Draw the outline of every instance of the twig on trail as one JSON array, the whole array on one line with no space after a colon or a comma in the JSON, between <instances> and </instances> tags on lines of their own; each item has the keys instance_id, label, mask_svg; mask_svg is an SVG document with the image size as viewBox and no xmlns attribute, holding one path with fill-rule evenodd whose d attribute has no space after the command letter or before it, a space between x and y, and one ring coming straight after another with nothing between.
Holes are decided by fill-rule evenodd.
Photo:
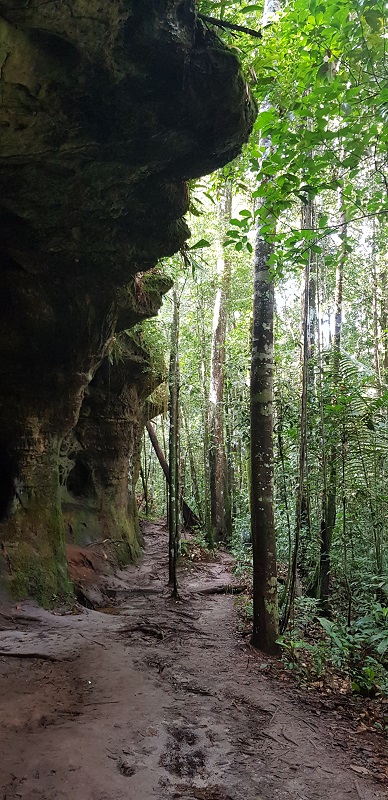
<instances>
[{"instance_id":1,"label":"twig on trail","mask_svg":"<svg viewBox=\"0 0 388 800\"><path fill-rule=\"evenodd\" d=\"M90 643L93 643L98 645L104 648L105 649L107 649L106 645L98 640L90 639L80 632L78 630L78 635L80 636Z\"/></svg>"},{"instance_id":2,"label":"twig on trail","mask_svg":"<svg viewBox=\"0 0 388 800\"><path fill-rule=\"evenodd\" d=\"M187 686L185 687L181 686L180 688L184 688L191 693L207 696L218 697L214 693L209 690L205 689L201 689L200 687L191 686Z\"/></svg>"},{"instance_id":3,"label":"twig on trail","mask_svg":"<svg viewBox=\"0 0 388 800\"><path fill-rule=\"evenodd\" d=\"M80 716L81 716L83 712L74 710L73 711L69 710L60 710L56 711L56 714L61 715Z\"/></svg>"},{"instance_id":4,"label":"twig on trail","mask_svg":"<svg viewBox=\"0 0 388 800\"><path fill-rule=\"evenodd\" d=\"M118 704L122 701L116 700L108 700L106 701L97 701L85 703L83 704L85 707L88 706L92 706L110 704Z\"/></svg>"},{"instance_id":5,"label":"twig on trail","mask_svg":"<svg viewBox=\"0 0 388 800\"><path fill-rule=\"evenodd\" d=\"M273 734L267 730L266 730L260 735L265 738L269 738L276 742L276 743L282 747L283 746L283 742L281 742L281 740Z\"/></svg>"},{"instance_id":6,"label":"twig on trail","mask_svg":"<svg viewBox=\"0 0 388 800\"><path fill-rule=\"evenodd\" d=\"M299 743L290 737L284 732L284 727L283 729L282 727L281 732L283 736L286 740L287 741L298 747L300 746Z\"/></svg>"},{"instance_id":7,"label":"twig on trail","mask_svg":"<svg viewBox=\"0 0 388 800\"><path fill-rule=\"evenodd\" d=\"M0 657L16 658L25 659L36 659L45 660L53 662L57 662L72 661L72 658L59 658L53 655L49 654L36 653L32 653L5 651L0 651Z\"/></svg>"},{"instance_id":8,"label":"twig on trail","mask_svg":"<svg viewBox=\"0 0 388 800\"><path fill-rule=\"evenodd\" d=\"M211 587L205 587L207 588L197 590L197 594L213 595L222 594L241 594L248 590L246 585L241 586L235 586L227 584L219 586Z\"/></svg>"}]
</instances>

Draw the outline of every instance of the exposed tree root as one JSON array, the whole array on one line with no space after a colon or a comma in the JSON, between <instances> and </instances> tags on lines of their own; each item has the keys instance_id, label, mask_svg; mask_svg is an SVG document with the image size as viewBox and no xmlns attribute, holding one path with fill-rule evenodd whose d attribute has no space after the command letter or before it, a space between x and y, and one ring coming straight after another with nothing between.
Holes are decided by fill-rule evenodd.
<instances>
[{"instance_id":1,"label":"exposed tree root","mask_svg":"<svg viewBox=\"0 0 388 800\"><path fill-rule=\"evenodd\" d=\"M207 588L197 590L197 594L211 595L222 594L241 594L248 590L246 585L232 586L234 585L220 585L222 586L205 587Z\"/></svg>"},{"instance_id":2,"label":"exposed tree root","mask_svg":"<svg viewBox=\"0 0 388 800\"><path fill-rule=\"evenodd\" d=\"M27 659L36 659L45 660L53 662L61 662L74 660L70 658L62 658L49 654L37 653L33 653L5 651L0 651L0 657L12 658Z\"/></svg>"}]
</instances>

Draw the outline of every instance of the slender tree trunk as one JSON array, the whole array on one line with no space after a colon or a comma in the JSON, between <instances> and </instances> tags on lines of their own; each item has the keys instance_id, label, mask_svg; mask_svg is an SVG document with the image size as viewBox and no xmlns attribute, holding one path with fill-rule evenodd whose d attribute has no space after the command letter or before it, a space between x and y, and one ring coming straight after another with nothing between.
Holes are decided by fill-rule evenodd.
<instances>
[{"instance_id":1,"label":"slender tree trunk","mask_svg":"<svg viewBox=\"0 0 388 800\"><path fill-rule=\"evenodd\" d=\"M216 541L227 541L231 535L231 512L228 485L228 478L224 428L224 382L225 342L227 323L227 309L230 290L231 269L229 260L225 256L223 245L221 240L217 269L219 281L214 308L209 401L209 428L210 440L209 454L211 509L211 520L213 536ZM231 182L226 182L220 202L221 238L223 238L226 225L231 217L232 203L232 189Z\"/></svg>"},{"instance_id":2,"label":"slender tree trunk","mask_svg":"<svg viewBox=\"0 0 388 800\"><path fill-rule=\"evenodd\" d=\"M226 397L227 399L225 413L226 452L227 462L228 498L229 496L231 519L235 519L237 514L236 501L236 472L237 456L236 447L233 434L233 401L229 387L227 385L226 390Z\"/></svg>"},{"instance_id":3,"label":"slender tree trunk","mask_svg":"<svg viewBox=\"0 0 388 800\"><path fill-rule=\"evenodd\" d=\"M251 530L253 550L253 627L252 644L266 652L276 652L277 648L276 642L279 632L278 623L276 545L274 518L274 469L273 446L273 332L274 310L274 284L270 276L267 264L272 248L261 236L258 229L256 242L254 264L254 300L250 400L251 426L251 489L250 493L251 515Z\"/></svg>"},{"instance_id":4,"label":"slender tree trunk","mask_svg":"<svg viewBox=\"0 0 388 800\"><path fill-rule=\"evenodd\" d=\"M336 518L337 494L337 465L340 455L340 438L336 429L331 431L331 445L328 460L328 478L326 526L321 528L320 577L320 601L322 614L330 616L330 576L331 564L330 553ZM346 220L346 212L343 206L343 195L340 191L339 200L342 244L337 263L336 274L335 299L335 313L334 334L332 348L332 403L336 405L340 376L341 338L342 332L342 319L343 275L346 258L347 227Z\"/></svg>"},{"instance_id":5,"label":"slender tree trunk","mask_svg":"<svg viewBox=\"0 0 388 800\"><path fill-rule=\"evenodd\" d=\"M314 372L311 368L311 351L315 344L314 338L312 339L310 322L311 266L312 251L308 250L304 273L304 279L302 300L301 331L301 391L299 437L298 470L298 479L296 501L294 548L291 564L291 573L289 577L289 589L281 626L282 632L286 629L294 602L298 563L305 574L306 571L305 555L307 542L311 535L310 520L310 497L308 480L307 447L307 424L308 396L312 389L311 381L314 385ZM312 229L314 225L314 211L312 202L309 200L307 204L302 207L301 222L302 229Z\"/></svg>"},{"instance_id":6,"label":"slender tree trunk","mask_svg":"<svg viewBox=\"0 0 388 800\"><path fill-rule=\"evenodd\" d=\"M278 652L277 640L279 633L276 548L276 538L274 516L274 496L273 387L274 357L274 282L267 264L274 248L262 238L259 216L257 222L254 261L254 284L250 400L250 494L251 532L253 556L253 621L252 644L268 653ZM279 0L265 0L262 19L264 25L272 14L279 9ZM265 153L271 148L271 140L262 138L260 144ZM261 107L264 111L270 105L265 102ZM276 230L275 221L271 220L274 232Z\"/></svg>"},{"instance_id":7,"label":"slender tree trunk","mask_svg":"<svg viewBox=\"0 0 388 800\"><path fill-rule=\"evenodd\" d=\"M208 354L206 343L205 329L204 308L203 297L199 286L197 283L197 298L198 302L197 311L197 323L201 348L201 367L202 389L202 415L203 437L203 451L202 449L203 461L204 511L203 516L205 527L205 534L208 545L211 549L214 544L211 522L210 503L210 486L209 463L209 399L208 376Z\"/></svg>"},{"instance_id":8,"label":"slender tree trunk","mask_svg":"<svg viewBox=\"0 0 388 800\"><path fill-rule=\"evenodd\" d=\"M185 408L181 405L183 424L185 429L186 437L187 449L189 460L191 478L192 488L199 519L201 516L201 505L200 496L197 473L191 439L190 426L189 428L188 420Z\"/></svg>"},{"instance_id":9,"label":"slender tree trunk","mask_svg":"<svg viewBox=\"0 0 388 800\"><path fill-rule=\"evenodd\" d=\"M382 379L381 368L380 349L379 310L378 285L377 257L376 256L377 251L376 230L376 219L373 220L372 241L372 295L373 317L374 351L374 363L376 378L376 388L379 397L382 393Z\"/></svg>"},{"instance_id":10,"label":"slender tree trunk","mask_svg":"<svg viewBox=\"0 0 388 800\"><path fill-rule=\"evenodd\" d=\"M324 398L323 390L324 386L324 378L323 359L322 352L324 344L322 328L322 314L321 295L325 290L323 270L317 260L316 265L316 291L317 313L317 349L318 371L318 381L319 417L321 441L320 442L321 447L322 475L321 510L320 530L319 537L321 551L323 542L326 538L327 522L327 508L328 502L327 498L328 492L327 478L328 468L325 419ZM320 565L321 553L319 553L315 573L308 587L308 594L313 597L319 598L320 592Z\"/></svg>"},{"instance_id":11,"label":"slender tree trunk","mask_svg":"<svg viewBox=\"0 0 388 800\"><path fill-rule=\"evenodd\" d=\"M179 302L175 287L173 293L173 314L171 336L169 382L169 445L170 479L169 526L169 582L173 587L173 595L177 596L178 589L177 582L177 560L180 531L179 499L180 495L179 482L179 358L178 354L179 342Z\"/></svg>"},{"instance_id":12,"label":"slender tree trunk","mask_svg":"<svg viewBox=\"0 0 388 800\"><path fill-rule=\"evenodd\" d=\"M147 421L146 427L152 444L165 476L167 487L170 488L170 472L169 465L160 446L156 433L151 423ZM192 529L200 527L200 521L192 510L185 501L181 497L181 502L184 522L187 527Z\"/></svg>"},{"instance_id":13,"label":"slender tree trunk","mask_svg":"<svg viewBox=\"0 0 388 800\"><path fill-rule=\"evenodd\" d=\"M307 567L306 560L307 546L311 536L310 491L308 472L308 407L314 395L315 377L312 359L315 351L316 320L315 277L312 271L313 254L309 248L305 265L303 280L301 327L301 390L298 467L298 481L296 501L295 548L297 552L296 562L302 573L306 574ZM301 209L301 229L313 230L315 224L315 210L313 201L309 200ZM290 586L295 585L296 574Z\"/></svg>"},{"instance_id":14,"label":"slender tree trunk","mask_svg":"<svg viewBox=\"0 0 388 800\"><path fill-rule=\"evenodd\" d=\"M149 434L151 442L154 447L156 454L165 474L166 480L165 485L166 495L165 493L166 505L166 516L167 526L169 529L169 518L170 514L169 510L170 506L170 502L169 498L170 494L170 486L169 467L168 470L168 477L165 471L159 457L158 452L155 448L155 445L151 435L150 431L146 425ZM163 445L163 453L167 453L166 441L166 437L164 420L163 416L161 422ZM155 437L156 439L156 432Z\"/></svg>"},{"instance_id":15,"label":"slender tree trunk","mask_svg":"<svg viewBox=\"0 0 388 800\"><path fill-rule=\"evenodd\" d=\"M386 268L384 267L380 274L381 297L380 325L382 333L382 363L383 367L382 372L382 380L386 386L388 379L388 300L387 293L388 285Z\"/></svg>"},{"instance_id":16,"label":"slender tree trunk","mask_svg":"<svg viewBox=\"0 0 388 800\"><path fill-rule=\"evenodd\" d=\"M140 475L142 483L143 489L143 495L145 507L145 513L147 517L148 515L149 510L148 497L148 490L146 474L145 473L142 466L140 464Z\"/></svg>"}]
</instances>

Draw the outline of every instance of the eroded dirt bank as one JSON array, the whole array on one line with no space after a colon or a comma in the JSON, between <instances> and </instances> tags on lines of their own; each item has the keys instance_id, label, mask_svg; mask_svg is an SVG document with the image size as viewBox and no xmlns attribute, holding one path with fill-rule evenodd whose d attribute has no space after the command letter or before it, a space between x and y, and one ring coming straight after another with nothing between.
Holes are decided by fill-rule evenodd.
<instances>
[{"instance_id":1,"label":"eroded dirt bank","mask_svg":"<svg viewBox=\"0 0 388 800\"><path fill-rule=\"evenodd\" d=\"M182 797L186 800L377 800L388 796L385 790L351 768L351 755L332 746L324 719L311 715L297 699L258 674L258 665L237 633L237 619L232 596L200 594L198 590L230 581L226 560L201 566L182 577L183 601L171 601L165 582L166 531L161 523L147 526L145 558L139 568L129 567L113 583L119 603L111 614L88 610L76 615L56 616L25 605L0 618L0 650L20 655L0 658L0 699L1 729L0 796L3 800L160 800Z\"/></svg>"}]
</instances>

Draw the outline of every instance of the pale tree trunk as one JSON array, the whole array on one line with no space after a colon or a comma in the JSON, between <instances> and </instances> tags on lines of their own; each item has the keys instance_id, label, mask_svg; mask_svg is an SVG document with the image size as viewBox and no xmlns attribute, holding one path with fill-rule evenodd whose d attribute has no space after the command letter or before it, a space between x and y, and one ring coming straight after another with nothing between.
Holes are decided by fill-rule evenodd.
<instances>
[{"instance_id":1,"label":"pale tree trunk","mask_svg":"<svg viewBox=\"0 0 388 800\"><path fill-rule=\"evenodd\" d=\"M383 364L382 373L382 378L385 385L387 384L388 378L388 304L387 291L388 285L386 268L384 267L380 274L381 292L381 303L380 322L382 334L382 366Z\"/></svg>"},{"instance_id":2,"label":"pale tree trunk","mask_svg":"<svg viewBox=\"0 0 388 800\"><path fill-rule=\"evenodd\" d=\"M376 388L378 396L381 396L382 392L382 378L381 369L380 346L379 303L378 277L377 260L377 248L376 219L373 220L372 239L372 296L373 318L374 348L374 363L376 378Z\"/></svg>"},{"instance_id":3,"label":"pale tree trunk","mask_svg":"<svg viewBox=\"0 0 388 800\"><path fill-rule=\"evenodd\" d=\"M231 216L232 204L232 184L228 181L224 187L220 202L221 240L219 245L220 251L217 267L219 283L214 307L209 402L209 433L210 437L209 450L211 513L211 519L213 538L217 541L227 541L231 534L231 513L228 480L228 476L224 429L224 385L225 341L227 325L227 312L230 289L231 269L230 263L225 256L222 240L226 226Z\"/></svg>"},{"instance_id":4,"label":"pale tree trunk","mask_svg":"<svg viewBox=\"0 0 388 800\"><path fill-rule=\"evenodd\" d=\"M204 303L202 293L199 285L197 283L197 326L201 348L201 368L202 390L202 415L203 437L203 481L204 493L203 516L205 528L205 534L208 545L211 549L214 544L211 522L210 505L210 486L209 463L209 398L208 375L208 353L206 344L204 310Z\"/></svg>"},{"instance_id":5,"label":"pale tree trunk","mask_svg":"<svg viewBox=\"0 0 388 800\"><path fill-rule=\"evenodd\" d=\"M381 348L382 352L381 359L381 375L385 391L388 380L388 290L387 267L384 259L380 264L380 288L381 292L380 301L380 318L381 340ZM379 228L379 246L381 249L380 239L383 243L386 238L386 224L380 221Z\"/></svg>"},{"instance_id":6,"label":"pale tree trunk","mask_svg":"<svg viewBox=\"0 0 388 800\"><path fill-rule=\"evenodd\" d=\"M384 303L380 301L380 290L382 295L385 289L381 274L378 269L378 255L379 246L376 223L374 218L372 232L372 296L373 318L374 348L374 363L376 378L376 392L379 398L383 393L384 371L384 353L381 359L380 346L380 340L383 340L382 325ZM371 516L376 563L376 573L381 576L383 572L383 557L384 521L385 515L378 486L383 477L382 472L383 462L381 462L374 447L374 481L372 486L369 479L361 447L359 442L360 452L367 489L369 496L369 504Z\"/></svg>"},{"instance_id":7,"label":"pale tree trunk","mask_svg":"<svg viewBox=\"0 0 388 800\"><path fill-rule=\"evenodd\" d=\"M178 589L177 584L177 563L180 529L179 499L180 495L179 480L179 363L178 356L179 334L179 302L176 289L173 289L173 315L171 333L170 364L169 377L169 445L170 479L169 508L169 582L173 587L173 595L177 596Z\"/></svg>"},{"instance_id":8,"label":"pale tree trunk","mask_svg":"<svg viewBox=\"0 0 388 800\"><path fill-rule=\"evenodd\" d=\"M181 407L183 424L185 429L186 436L187 450L189 458L190 471L193 494L199 519L201 518L201 504L197 473L197 472L191 438L190 428L187 414L183 404Z\"/></svg>"},{"instance_id":9,"label":"pale tree trunk","mask_svg":"<svg viewBox=\"0 0 388 800\"><path fill-rule=\"evenodd\" d=\"M236 470L237 456L236 447L234 441L234 434L233 405L233 399L231 394L230 387L226 386L226 393L225 423L226 443L227 465L228 494L229 498L231 519L235 519L237 511L236 506Z\"/></svg>"},{"instance_id":10,"label":"pale tree trunk","mask_svg":"<svg viewBox=\"0 0 388 800\"><path fill-rule=\"evenodd\" d=\"M319 598L322 612L325 616L330 616L330 578L331 562L330 553L336 518L338 476L337 475L337 464L341 455L340 448L340 437L337 430L331 430L331 444L328 456L327 505L327 511L322 514L321 535L320 566L320 589ZM335 313L334 334L332 346L332 403L336 405L340 374L341 341L343 312L342 308L343 288L343 275L346 258L347 229L346 212L343 206L343 195L341 190L339 196L339 202L342 237L342 244L337 263L336 272L335 299Z\"/></svg>"},{"instance_id":11,"label":"pale tree trunk","mask_svg":"<svg viewBox=\"0 0 388 800\"><path fill-rule=\"evenodd\" d=\"M315 340L317 327L316 304L316 283L313 271L313 252L309 248L304 270L303 281L301 327L301 392L298 467L298 481L296 505L295 549L300 551L297 560L300 570L305 573L307 567L305 557L308 541L311 537L310 490L309 484L308 465L307 421L309 401L313 399L315 391L315 376L313 362L316 344ZM310 198L301 210L301 229L313 230L315 226L315 207Z\"/></svg>"},{"instance_id":12,"label":"pale tree trunk","mask_svg":"<svg viewBox=\"0 0 388 800\"><path fill-rule=\"evenodd\" d=\"M317 313L317 336L318 388L321 456L322 468L322 484L321 507L320 533L321 549L323 540L326 535L327 525L327 496L328 492L327 483L327 476L328 472L327 465L328 461L327 454L325 416L324 397L324 374L323 355L324 341L322 328L323 328L321 297L325 292L325 281L323 272L317 259L316 266L316 291ZM321 556L320 554L313 579L308 588L308 594L318 599L320 591L320 564Z\"/></svg>"},{"instance_id":13,"label":"pale tree trunk","mask_svg":"<svg viewBox=\"0 0 388 800\"><path fill-rule=\"evenodd\" d=\"M301 327L301 390L299 436L298 471L298 480L296 496L295 530L294 547L289 579L289 590L281 625L282 631L286 629L294 601L297 576L298 565L304 574L306 571L305 554L307 547L307 540L311 536L310 515L310 497L308 473L307 422L309 397L314 391L314 372L311 361L315 346L315 324L316 316L315 293L315 281L311 271L312 252L309 248L305 265L303 280ZM314 228L315 216L313 203L310 199L302 208L301 219L301 228L310 230ZM309 307L312 299L312 308Z\"/></svg>"}]
</instances>

